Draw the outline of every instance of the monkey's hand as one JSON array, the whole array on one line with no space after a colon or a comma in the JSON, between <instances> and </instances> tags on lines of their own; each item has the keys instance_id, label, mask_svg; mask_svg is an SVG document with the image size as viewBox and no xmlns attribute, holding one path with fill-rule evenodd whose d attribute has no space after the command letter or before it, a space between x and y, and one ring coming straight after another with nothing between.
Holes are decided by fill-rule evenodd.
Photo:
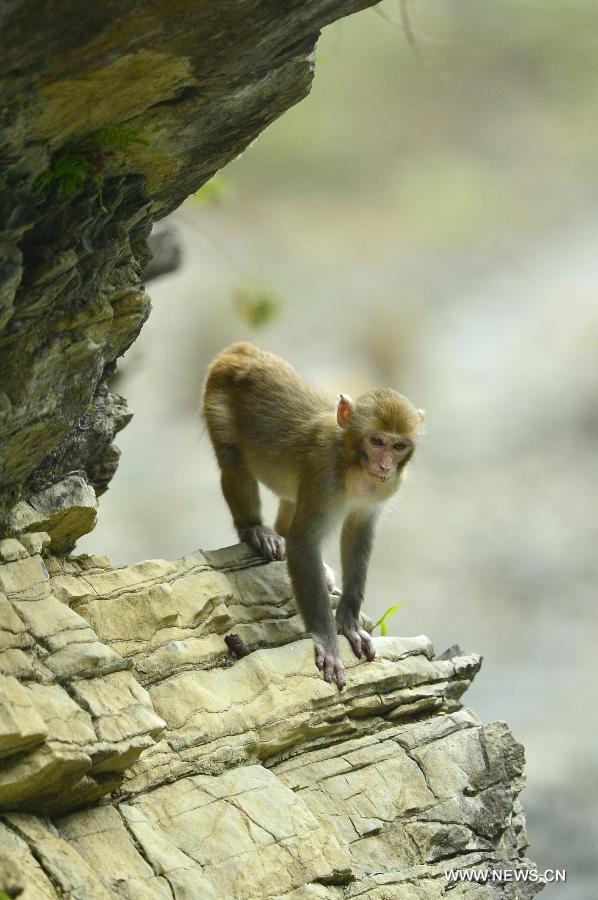
<instances>
[{"instance_id":1,"label":"monkey's hand","mask_svg":"<svg viewBox=\"0 0 598 900\"><path fill-rule=\"evenodd\" d=\"M284 538L268 527L260 525L256 525L239 530L239 536L242 541L250 545L265 561L282 560L286 559L286 543Z\"/></svg>"},{"instance_id":2,"label":"monkey's hand","mask_svg":"<svg viewBox=\"0 0 598 900\"><path fill-rule=\"evenodd\" d=\"M315 648L315 660L317 668L323 672L324 680L330 683L336 683L339 691L342 691L345 686L345 670L338 646L331 646L329 641L324 638L320 638L312 635Z\"/></svg>"},{"instance_id":3,"label":"monkey's hand","mask_svg":"<svg viewBox=\"0 0 598 900\"><path fill-rule=\"evenodd\" d=\"M375 660L376 652L372 638L370 634L359 626L358 619L352 611L344 607L341 601L337 610L336 615L337 631L348 639L356 656L360 659L364 656L369 661Z\"/></svg>"}]
</instances>

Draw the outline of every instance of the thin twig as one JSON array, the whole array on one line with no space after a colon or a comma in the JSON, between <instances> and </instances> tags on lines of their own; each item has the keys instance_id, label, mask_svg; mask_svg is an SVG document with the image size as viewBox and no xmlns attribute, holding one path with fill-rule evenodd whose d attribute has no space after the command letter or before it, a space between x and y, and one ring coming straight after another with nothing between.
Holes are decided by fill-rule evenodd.
<instances>
[{"instance_id":1,"label":"thin twig","mask_svg":"<svg viewBox=\"0 0 598 900\"><path fill-rule=\"evenodd\" d=\"M448 42L445 40L429 34L418 25L416 29L411 22L411 31L415 39L416 38L424 39L427 42L438 45L445 46ZM388 23L398 30L405 34L406 28L386 11L377 6L372 8L372 11L376 13Z\"/></svg>"},{"instance_id":2,"label":"thin twig","mask_svg":"<svg viewBox=\"0 0 598 900\"><path fill-rule=\"evenodd\" d=\"M198 222L195 216L187 214L187 212L180 209L176 211L174 218L178 219L199 233L207 243L211 244L212 248L226 261L239 277L247 278L249 274L247 270L233 254L227 244L211 232Z\"/></svg>"},{"instance_id":3,"label":"thin twig","mask_svg":"<svg viewBox=\"0 0 598 900\"><path fill-rule=\"evenodd\" d=\"M400 11L401 21L407 42L414 54L423 62L424 58L416 39L411 25L411 21L409 13L409 0L400 0Z\"/></svg>"}]
</instances>

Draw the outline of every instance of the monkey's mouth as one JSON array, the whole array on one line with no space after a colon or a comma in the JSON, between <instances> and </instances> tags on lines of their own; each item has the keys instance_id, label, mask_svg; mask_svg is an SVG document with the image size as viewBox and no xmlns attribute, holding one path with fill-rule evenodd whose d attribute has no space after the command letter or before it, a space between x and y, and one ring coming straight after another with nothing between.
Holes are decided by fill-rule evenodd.
<instances>
[{"instance_id":1,"label":"monkey's mouth","mask_svg":"<svg viewBox=\"0 0 598 900\"><path fill-rule=\"evenodd\" d=\"M375 472L370 472L371 475L379 481L381 482L385 482L389 480L391 476L390 473L386 474L383 474Z\"/></svg>"}]
</instances>

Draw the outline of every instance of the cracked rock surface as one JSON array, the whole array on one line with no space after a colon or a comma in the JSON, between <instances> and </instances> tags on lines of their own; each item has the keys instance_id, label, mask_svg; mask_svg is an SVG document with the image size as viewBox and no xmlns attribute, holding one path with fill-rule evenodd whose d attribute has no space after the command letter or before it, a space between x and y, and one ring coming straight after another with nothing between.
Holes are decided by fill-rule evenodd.
<instances>
[{"instance_id":1,"label":"cracked rock surface","mask_svg":"<svg viewBox=\"0 0 598 900\"><path fill-rule=\"evenodd\" d=\"M356 660L342 639L349 684L343 694L324 682L314 665L311 641L304 639L284 563L262 564L243 546L193 554L171 563L160 559L115 569L104 557L58 557L47 554L47 534L0 541L0 890L23 886L26 900L61 897L94 898L339 898L532 897L540 885L503 883L447 885L446 869L527 869L525 823L518 796L523 784L523 750L502 722L485 725L459 701L480 667L480 657L453 649L438 659L426 637L376 639L377 659L371 663ZM234 630L253 651L241 660L231 657L223 638Z\"/></svg>"}]
</instances>

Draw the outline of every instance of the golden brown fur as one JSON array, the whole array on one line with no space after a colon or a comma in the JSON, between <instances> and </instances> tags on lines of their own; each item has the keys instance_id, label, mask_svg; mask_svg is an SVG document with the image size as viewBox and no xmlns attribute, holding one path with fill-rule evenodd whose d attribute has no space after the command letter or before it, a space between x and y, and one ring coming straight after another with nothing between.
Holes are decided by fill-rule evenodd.
<instances>
[{"instance_id":1,"label":"golden brown fur","mask_svg":"<svg viewBox=\"0 0 598 900\"><path fill-rule=\"evenodd\" d=\"M236 343L219 353L209 369L204 388L204 416L221 470L223 491L240 537L267 559L287 558L298 604L316 646L316 662L327 680L335 680L340 690L344 684L344 671L337 644L336 629L347 636L356 654L371 659L375 653L371 639L357 623L379 505L399 489L405 465L411 457L423 416L405 397L389 389L370 391L354 402L343 394L338 405L302 378L287 362L248 343ZM330 610L319 549L322 539L339 517L343 517L343 592L335 623ZM282 499L275 531L262 525L258 481L271 488Z\"/></svg>"}]
</instances>

